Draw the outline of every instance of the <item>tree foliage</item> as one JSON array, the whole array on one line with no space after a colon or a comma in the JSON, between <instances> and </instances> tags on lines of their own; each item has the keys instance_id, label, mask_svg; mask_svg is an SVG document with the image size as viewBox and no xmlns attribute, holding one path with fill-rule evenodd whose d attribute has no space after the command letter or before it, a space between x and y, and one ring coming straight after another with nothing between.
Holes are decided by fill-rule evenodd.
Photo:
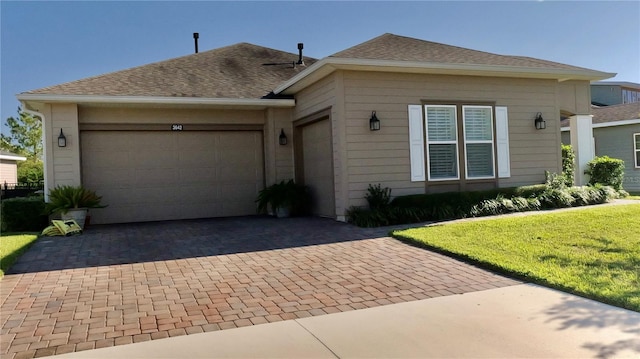
<instances>
[{"instance_id":1,"label":"tree foliage","mask_svg":"<svg viewBox=\"0 0 640 359\"><path fill-rule=\"evenodd\" d=\"M17 179L19 183L38 183L44 180L43 166L43 162L39 160L34 160L30 159L22 162L18 162Z\"/></svg>"},{"instance_id":2,"label":"tree foliage","mask_svg":"<svg viewBox=\"0 0 640 359\"><path fill-rule=\"evenodd\" d=\"M43 152L42 135L42 124L40 119L25 112L18 108L18 118L11 117L6 120L4 124L2 134L0 134L0 149L24 156L33 161L41 161Z\"/></svg>"},{"instance_id":3,"label":"tree foliage","mask_svg":"<svg viewBox=\"0 0 640 359\"><path fill-rule=\"evenodd\" d=\"M42 156L43 158L42 130L42 123L40 119L31 115L18 108L18 116L8 118L3 125L2 132L0 135L0 149L13 153L27 157L27 161L19 161L17 165L18 169L18 182L22 183L29 182L39 182L44 180Z\"/></svg>"}]
</instances>

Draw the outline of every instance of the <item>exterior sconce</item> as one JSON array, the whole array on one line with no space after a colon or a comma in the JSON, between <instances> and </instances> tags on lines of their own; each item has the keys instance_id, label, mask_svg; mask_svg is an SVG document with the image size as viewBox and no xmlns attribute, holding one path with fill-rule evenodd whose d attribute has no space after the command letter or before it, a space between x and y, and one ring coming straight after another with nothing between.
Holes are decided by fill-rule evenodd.
<instances>
[{"instance_id":1,"label":"exterior sconce","mask_svg":"<svg viewBox=\"0 0 640 359\"><path fill-rule=\"evenodd\" d=\"M377 117L376 115L376 111L372 111L372 113L371 117L369 121L370 129L372 131L376 131L380 130L380 121Z\"/></svg>"},{"instance_id":2,"label":"exterior sconce","mask_svg":"<svg viewBox=\"0 0 640 359\"><path fill-rule=\"evenodd\" d=\"M546 123L542 116L540 112L538 112L534 121L535 127L537 130L541 130L546 128Z\"/></svg>"},{"instance_id":3,"label":"exterior sconce","mask_svg":"<svg viewBox=\"0 0 640 359\"><path fill-rule=\"evenodd\" d=\"M283 129L281 129L281 132L279 136L279 144L283 146L286 145L287 145L288 141Z\"/></svg>"},{"instance_id":4,"label":"exterior sconce","mask_svg":"<svg viewBox=\"0 0 640 359\"><path fill-rule=\"evenodd\" d=\"M58 147L66 147L67 144L65 134L64 136L63 131L61 127L60 133L58 137Z\"/></svg>"}]
</instances>

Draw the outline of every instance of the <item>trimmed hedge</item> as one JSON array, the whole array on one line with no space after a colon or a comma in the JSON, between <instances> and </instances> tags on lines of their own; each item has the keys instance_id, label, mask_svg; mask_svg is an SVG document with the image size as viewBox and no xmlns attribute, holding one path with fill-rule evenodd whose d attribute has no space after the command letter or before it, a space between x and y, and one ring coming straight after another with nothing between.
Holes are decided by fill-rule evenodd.
<instances>
[{"instance_id":1,"label":"trimmed hedge","mask_svg":"<svg viewBox=\"0 0 640 359\"><path fill-rule=\"evenodd\" d=\"M621 190L624 177L624 161L620 159L611 158L607 156L603 156L601 157L596 157L587 164L588 167L586 172L590 177L589 185L594 185L599 184L613 187L616 190Z\"/></svg>"},{"instance_id":2,"label":"trimmed hedge","mask_svg":"<svg viewBox=\"0 0 640 359\"><path fill-rule=\"evenodd\" d=\"M2 213L2 232L9 232L34 231L39 231L46 227L48 223L48 217L45 213L45 204L42 197L20 197L3 200L1 207Z\"/></svg>"}]
</instances>

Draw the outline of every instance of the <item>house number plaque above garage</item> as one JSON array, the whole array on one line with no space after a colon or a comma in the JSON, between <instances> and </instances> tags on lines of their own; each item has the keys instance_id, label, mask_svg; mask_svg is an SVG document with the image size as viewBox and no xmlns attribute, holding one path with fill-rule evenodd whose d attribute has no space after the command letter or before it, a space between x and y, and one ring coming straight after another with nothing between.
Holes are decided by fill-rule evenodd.
<instances>
[{"instance_id":1,"label":"house number plaque above garage","mask_svg":"<svg viewBox=\"0 0 640 359\"><path fill-rule=\"evenodd\" d=\"M183 129L183 125L181 124L172 124L171 129L173 131L182 131Z\"/></svg>"}]
</instances>

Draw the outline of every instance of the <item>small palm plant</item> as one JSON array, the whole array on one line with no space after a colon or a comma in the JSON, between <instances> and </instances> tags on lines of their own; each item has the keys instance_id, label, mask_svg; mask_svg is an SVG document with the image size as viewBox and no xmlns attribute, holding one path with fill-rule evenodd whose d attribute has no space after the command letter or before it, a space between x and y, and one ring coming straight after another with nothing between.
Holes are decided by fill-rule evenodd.
<instances>
[{"instance_id":1,"label":"small palm plant","mask_svg":"<svg viewBox=\"0 0 640 359\"><path fill-rule=\"evenodd\" d=\"M81 186L76 186L62 185L50 190L49 195L49 201L46 208L49 213L59 213L63 214L72 209L89 208L103 208L107 206L101 204L102 197L97 195L94 191L89 190Z\"/></svg>"},{"instance_id":2,"label":"small palm plant","mask_svg":"<svg viewBox=\"0 0 640 359\"><path fill-rule=\"evenodd\" d=\"M308 186L297 184L292 180L282 181L265 188L260 191L256 200L258 212L263 213L273 213L280 217L287 217L290 215L303 215L307 213L309 209L311 199Z\"/></svg>"}]
</instances>

